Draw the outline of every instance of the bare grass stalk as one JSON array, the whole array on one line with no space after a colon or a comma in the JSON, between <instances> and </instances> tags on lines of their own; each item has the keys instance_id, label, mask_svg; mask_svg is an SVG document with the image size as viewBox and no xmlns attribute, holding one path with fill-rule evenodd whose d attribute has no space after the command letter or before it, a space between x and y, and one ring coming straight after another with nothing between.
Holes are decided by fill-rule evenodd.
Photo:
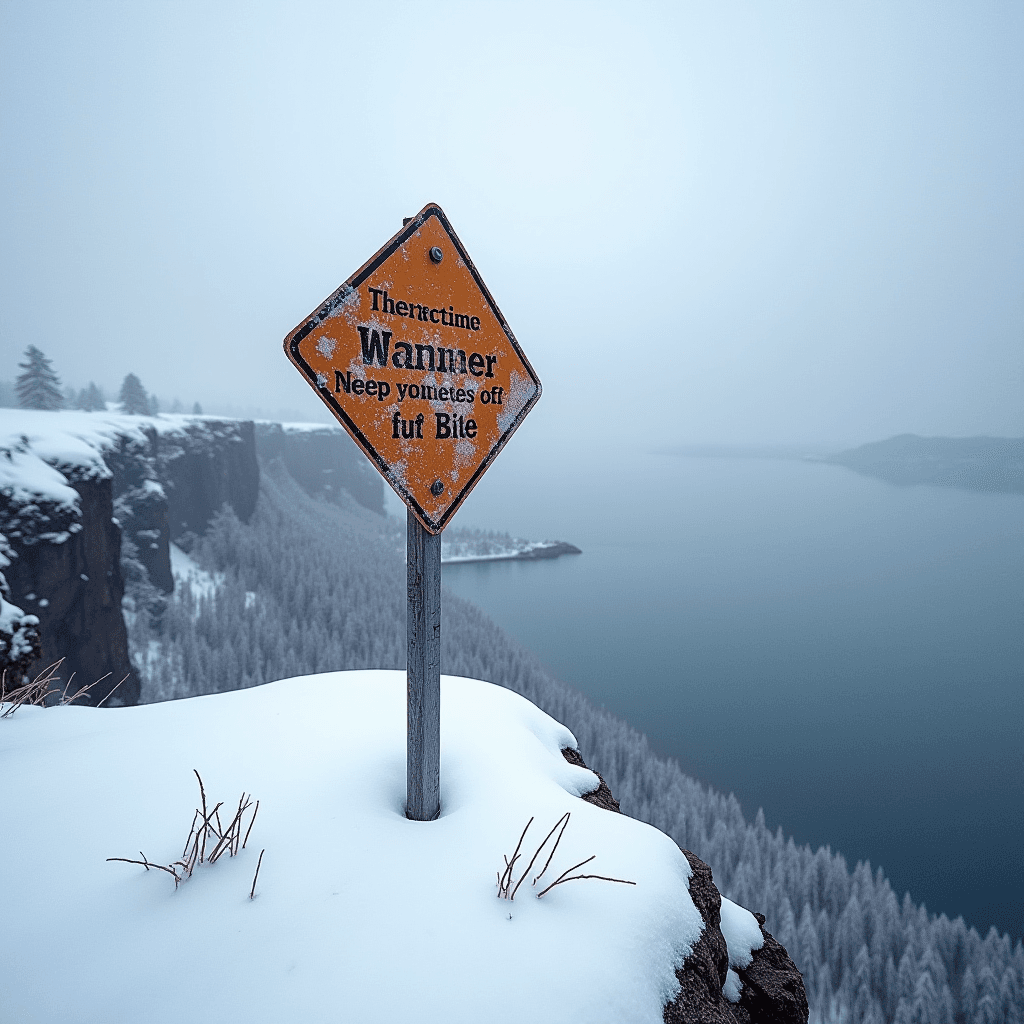
<instances>
[{"instance_id":1,"label":"bare grass stalk","mask_svg":"<svg viewBox=\"0 0 1024 1024\"><path fill-rule=\"evenodd\" d=\"M530 884L535 887L548 869L568 826L571 814L567 811L555 824L539 845L518 880L514 882L515 865L520 858L520 851L527 832L534 819L532 816L524 829L511 860L504 856L505 866L504 871L497 873L499 898L514 900L516 894L542 852L557 832L557 837L551 847L543 867ZM576 880L592 879L631 885L637 885L632 881L594 874L585 874L573 875L573 872L596 859L596 854L591 856L567 869L553 882L537 894L537 898L542 897L557 885Z\"/></svg>"},{"instance_id":2,"label":"bare grass stalk","mask_svg":"<svg viewBox=\"0 0 1024 1024\"><path fill-rule=\"evenodd\" d=\"M52 684L59 683L60 678L56 673L65 659L61 658L45 668L31 681L9 691L6 690L6 670L3 675L4 687L2 693L2 701L9 705L0 718L11 717L21 706L45 706L47 699L60 692L58 688Z\"/></svg>"},{"instance_id":3,"label":"bare grass stalk","mask_svg":"<svg viewBox=\"0 0 1024 1024\"><path fill-rule=\"evenodd\" d=\"M250 893L250 899L254 898L256 882L262 861L263 854L266 852L264 848L260 853Z\"/></svg>"},{"instance_id":4,"label":"bare grass stalk","mask_svg":"<svg viewBox=\"0 0 1024 1024\"><path fill-rule=\"evenodd\" d=\"M68 693L76 674L73 671L62 690L53 684L59 683L60 678L56 673L65 659L61 658L44 669L31 681L10 691L6 690L6 670L0 688L0 701L9 705L0 716L5 719L23 706L46 706L50 698L59 695L58 699L52 703L56 706L68 706L84 698L98 685L111 675L110 671L93 682L82 686L72 694ZM95 706L100 707L129 677L128 673Z\"/></svg>"},{"instance_id":5,"label":"bare grass stalk","mask_svg":"<svg viewBox=\"0 0 1024 1024\"><path fill-rule=\"evenodd\" d=\"M245 836L242 846L243 849L245 849L247 842L258 812L259 806L259 800L257 800L256 805Z\"/></svg>"},{"instance_id":6,"label":"bare grass stalk","mask_svg":"<svg viewBox=\"0 0 1024 1024\"><path fill-rule=\"evenodd\" d=\"M499 875L498 886L498 891L499 897L503 898L512 899L509 895L509 889L511 885L513 871L515 863L518 858L520 849L525 838L527 831L535 818L531 817L524 828L513 854L511 861L505 856L505 871Z\"/></svg>"},{"instance_id":7,"label":"bare grass stalk","mask_svg":"<svg viewBox=\"0 0 1024 1024\"><path fill-rule=\"evenodd\" d=\"M251 832L259 806L258 800L249 820L243 842L242 834L246 813L252 806L251 794L243 792L238 802L237 808L226 828L222 824L218 809L224 806L223 800L209 810L204 783L198 771L193 770L199 784L201 808L195 810L180 858L167 865L152 862L140 851L141 861L129 858L111 857L106 860L142 865L146 870L156 868L172 875L175 880L175 887L190 877L198 864L208 862L212 865L226 853L233 858L244 848ZM208 843L210 850L208 858L206 853ZM256 880L254 876L253 893Z\"/></svg>"}]
</instances>

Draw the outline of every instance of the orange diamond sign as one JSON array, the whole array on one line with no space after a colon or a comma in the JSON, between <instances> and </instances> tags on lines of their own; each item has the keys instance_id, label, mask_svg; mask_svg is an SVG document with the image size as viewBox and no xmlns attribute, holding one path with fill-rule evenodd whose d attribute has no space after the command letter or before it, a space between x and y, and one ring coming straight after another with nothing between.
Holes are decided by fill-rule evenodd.
<instances>
[{"instance_id":1,"label":"orange diamond sign","mask_svg":"<svg viewBox=\"0 0 1024 1024\"><path fill-rule=\"evenodd\" d=\"M541 383L441 208L429 204L284 340L285 353L430 533L439 534L541 395Z\"/></svg>"}]
</instances>

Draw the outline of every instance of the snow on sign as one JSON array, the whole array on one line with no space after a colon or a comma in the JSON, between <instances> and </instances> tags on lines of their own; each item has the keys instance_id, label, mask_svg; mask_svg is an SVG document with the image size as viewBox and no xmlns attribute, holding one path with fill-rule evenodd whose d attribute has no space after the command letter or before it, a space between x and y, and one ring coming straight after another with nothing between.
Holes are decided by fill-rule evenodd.
<instances>
[{"instance_id":1,"label":"snow on sign","mask_svg":"<svg viewBox=\"0 0 1024 1024\"><path fill-rule=\"evenodd\" d=\"M441 208L432 204L425 207L284 340L285 353L430 533L439 534L541 395L541 383Z\"/></svg>"}]
</instances>

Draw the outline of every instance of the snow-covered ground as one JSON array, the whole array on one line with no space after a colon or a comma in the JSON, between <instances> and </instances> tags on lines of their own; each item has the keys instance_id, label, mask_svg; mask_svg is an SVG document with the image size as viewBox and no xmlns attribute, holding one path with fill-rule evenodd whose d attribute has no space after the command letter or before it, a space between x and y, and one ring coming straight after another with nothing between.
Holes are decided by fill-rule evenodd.
<instances>
[{"instance_id":1,"label":"snow-covered ground","mask_svg":"<svg viewBox=\"0 0 1024 1024\"><path fill-rule=\"evenodd\" d=\"M362 671L295 678L236 692L130 708L22 708L0 723L0 757L4 766L3 917L6 944L2 1019L42 1022L318 1021L498 1021L661 1022L663 1005L677 989L674 971L703 928L688 891L689 864L671 840L650 826L577 799L597 786L594 774L566 763L559 749L576 745L569 731L510 690L464 678L442 677L442 817L428 824L405 819L405 673ZM168 864L179 858L200 797L192 768L200 770L210 801L235 806L243 789L261 801L247 849L201 866L176 889L170 874L106 859L127 856ZM565 812L572 816L542 884L532 888L528 877L513 902L497 898L497 878L529 818L535 818L523 844L528 857ZM584 871L630 880L636 885L591 880L562 883L538 900L542 885L594 853ZM253 900L249 894L261 849L265 850Z\"/></svg>"}]
</instances>

